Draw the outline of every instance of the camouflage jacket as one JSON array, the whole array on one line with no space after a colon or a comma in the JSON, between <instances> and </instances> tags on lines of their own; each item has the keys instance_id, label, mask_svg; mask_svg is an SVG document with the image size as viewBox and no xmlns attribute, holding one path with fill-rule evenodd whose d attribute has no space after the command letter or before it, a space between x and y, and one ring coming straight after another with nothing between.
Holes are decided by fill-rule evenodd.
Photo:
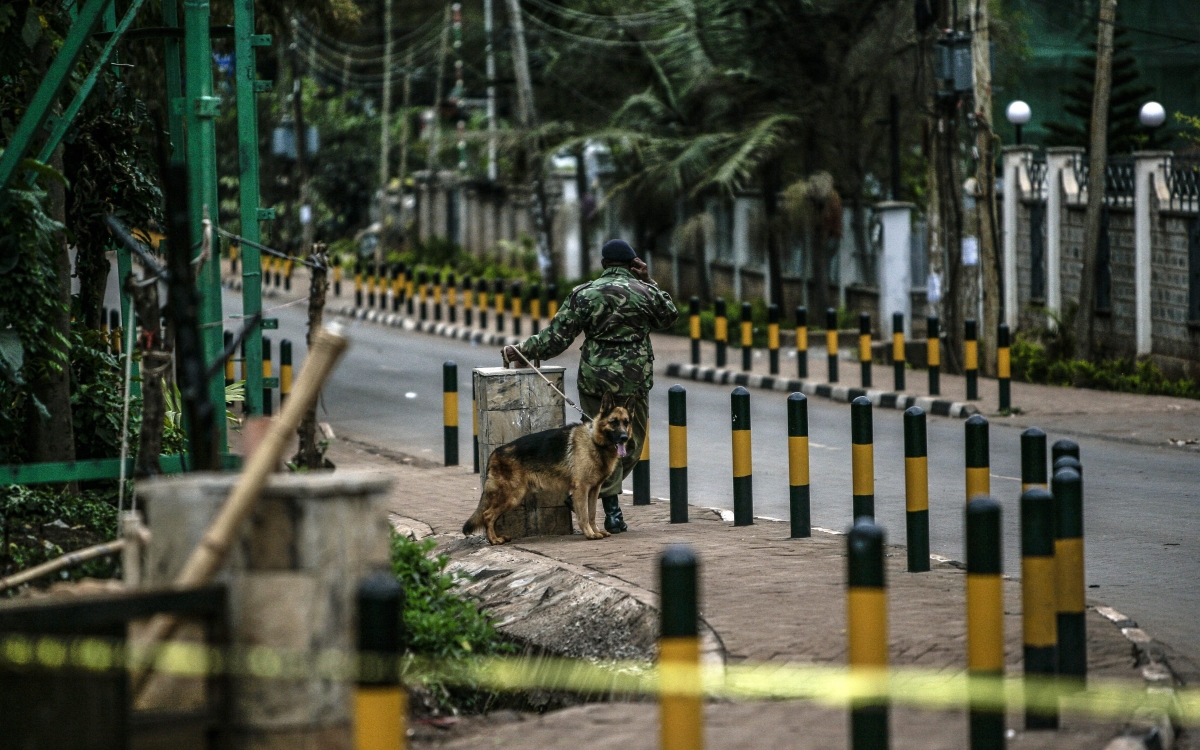
<instances>
[{"instance_id":1,"label":"camouflage jacket","mask_svg":"<svg viewBox=\"0 0 1200 750\"><path fill-rule=\"evenodd\" d=\"M653 384L653 353L649 335L650 331L670 327L675 321L678 314L670 295L652 283L639 281L626 267L608 268L597 280L578 286L572 291L547 328L526 340L519 348L530 359L551 359L567 349L581 332L585 335L580 357L578 388L580 392L598 396L609 390L616 395L631 395L642 389L649 391Z\"/></svg>"}]
</instances>

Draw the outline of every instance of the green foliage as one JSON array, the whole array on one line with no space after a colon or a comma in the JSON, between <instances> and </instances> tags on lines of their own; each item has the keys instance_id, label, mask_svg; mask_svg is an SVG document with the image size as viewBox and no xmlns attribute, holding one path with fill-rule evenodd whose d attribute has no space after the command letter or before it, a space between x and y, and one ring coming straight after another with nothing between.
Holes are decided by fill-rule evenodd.
<instances>
[{"instance_id":1,"label":"green foliage","mask_svg":"<svg viewBox=\"0 0 1200 750\"><path fill-rule=\"evenodd\" d=\"M1200 116L1187 115L1182 112L1176 112L1174 116L1177 122L1184 128L1180 133L1183 138L1196 146L1200 147Z\"/></svg>"},{"instance_id":2,"label":"green foliage","mask_svg":"<svg viewBox=\"0 0 1200 750\"><path fill-rule=\"evenodd\" d=\"M1028 382L1155 395L1164 395L1200 399L1200 385L1191 379L1169 380L1150 358L1139 361L1131 358L1114 359L1095 363L1063 356L1052 346L1040 340L1037 331L1031 334L1022 332L1014 339L1011 350L1012 374L1015 379Z\"/></svg>"},{"instance_id":3,"label":"green foliage","mask_svg":"<svg viewBox=\"0 0 1200 750\"><path fill-rule=\"evenodd\" d=\"M85 328L78 324L72 327L71 396L73 424L77 459L111 458L119 456L122 427L124 382L120 360L109 350L107 338L103 332ZM132 452L136 452L136 437L140 428L140 398L135 408L131 401L129 433Z\"/></svg>"},{"instance_id":4,"label":"green foliage","mask_svg":"<svg viewBox=\"0 0 1200 750\"><path fill-rule=\"evenodd\" d=\"M6 575L48 561L69 551L115 539L117 519L115 482L108 482L105 490L86 490L76 496L49 486L25 486L11 485L0 487L0 575ZM59 577L74 579L85 577L110 578L117 574L119 560L112 557L97 559L63 572ZM33 585L45 585L51 579L42 579ZM14 590L0 595L14 595Z\"/></svg>"}]
</instances>

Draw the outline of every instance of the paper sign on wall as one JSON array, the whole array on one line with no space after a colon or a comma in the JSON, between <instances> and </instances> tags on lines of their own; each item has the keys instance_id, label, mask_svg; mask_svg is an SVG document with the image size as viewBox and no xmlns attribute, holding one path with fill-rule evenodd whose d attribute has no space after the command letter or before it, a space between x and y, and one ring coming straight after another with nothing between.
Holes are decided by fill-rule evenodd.
<instances>
[{"instance_id":1,"label":"paper sign on wall","mask_svg":"<svg viewBox=\"0 0 1200 750\"><path fill-rule=\"evenodd\" d=\"M967 236L962 239L962 262L964 266L974 266L979 264L979 255L978 238L971 236Z\"/></svg>"}]
</instances>

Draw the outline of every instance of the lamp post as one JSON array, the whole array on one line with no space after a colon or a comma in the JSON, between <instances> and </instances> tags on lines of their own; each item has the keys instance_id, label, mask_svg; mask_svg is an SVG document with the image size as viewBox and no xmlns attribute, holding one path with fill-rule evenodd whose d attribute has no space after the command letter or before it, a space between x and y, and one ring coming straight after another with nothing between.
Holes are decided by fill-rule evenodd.
<instances>
[{"instance_id":1,"label":"lamp post","mask_svg":"<svg viewBox=\"0 0 1200 750\"><path fill-rule=\"evenodd\" d=\"M1015 128L1016 145L1022 145L1022 126L1028 123L1031 118L1031 109L1027 103L1021 100L1014 100L1006 107L1006 118Z\"/></svg>"}]
</instances>

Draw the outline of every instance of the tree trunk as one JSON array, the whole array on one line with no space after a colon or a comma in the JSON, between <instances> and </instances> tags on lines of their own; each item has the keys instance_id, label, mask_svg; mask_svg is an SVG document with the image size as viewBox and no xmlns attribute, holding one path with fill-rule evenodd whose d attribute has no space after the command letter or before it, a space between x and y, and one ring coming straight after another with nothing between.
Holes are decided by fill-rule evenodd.
<instances>
[{"instance_id":1,"label":"tree trunk","mask_svg":"<svg viewBox=\"0 0 1200 750\"><path fill-rule=\"evenodd\" d=\"M1003 297L997 247L995 191L995 167L994 136L991 125L992 109L990 36L987 0L974 0L972 19L972 52L975 86L975 120L978 161L976 177L979 254L982 274L983 322L979 333L981 356L980 367L986 375L995 375L997 354L996 339L1000 317L1001 301Z\"/></svg>"},{"instance_id":2,"label":"tree trunk","mask_svg":"<svg viewBox=\"0 0 1200 750\"><path fill-rule=\"evenodd\" d=\"M777 160L772 160L763 170L763 195L765 234L767 246L769 277L769 302L778 305L783 309L782 250L777 224L778 208L778 194L780 186L780 172Z\"/></svg>"},{"instance_id":3,"label":"tree trunk","mask_svg":"<svg viewBox=\"0 0 1200 750\"><path fill-rule=\"evenodd\" d=\"M309 256L315 265L310 270L310 290L309 295L307 344L311 352L314 333L321 328L328 284L326 268L328 258L324 243L318 243L313 245L313 253ZM317 441L317 402L314 402L305 415L298 429L299 449L292 461L295 465L312 469L333 467L324 457L326 448Z\"/></svg>"},{"instance_id":4,"label":"tree trunk","mask_svg":"<svg viewBox=\"0 0 1200 750\"><path fill-rule=\"evenodd\" d=\"M171 360L160 330L160 309L157 291L157 280L138 282L132 274L123 283L131 298L137 321L141 322L142 334L139 341L142 352L142 419L140 427L135 477L142 478L161 474L159 459L161 452L165 413L163 386Z\"/></svg>"},{"instance_id":5,"label":"tree trunk","mask_svg":"<svg viewBox=\"0 0 1200 750\"><path fill-rule=\"evenodd\" d=\"M941 327L947 337L947 346L943 347L942 360L945 371L955 373L962 372L963 308L965 277L961 251L964 219L961 197L962 190L958 161L958 144L956 110L947 106L942 112L937 140L939 191L943 219L942 230L945 252L946 272L942 286L942 304Z\"/></svg>"},{"instance_id":6,"label":"tree trunk","mask_svg":"<svg viewBox=\"0 0 1200 750\"><path fill-rule=\"evenodd\" d=\"M579 209L579 231L580 253L581 277L587 277L591 270L590 261L590 219L589 212L592 205L584 199L588 194L588 189L584 149L582 145L576 147L574 154L576 162L576 174L575 179L578 205ZM639 250L645 250L643 238L639 236Z\"/></svg>"},{"instance_id":7,"label":"tree trunk","mask_svg":"<svg viewBox=\"0 0 1200 750\"><path fill-rule=\"evenodd\" d=\"M1082 251L1079 308L1076 320L1076 336L1077 356L1089 361L1094 353L1095 288L1106 171L1108 118L1112 78L1113 34L1117 0L1100 0L1095 83L1091 122L1090 159L1085 235Z\"/></svg>"}]
</instances>

